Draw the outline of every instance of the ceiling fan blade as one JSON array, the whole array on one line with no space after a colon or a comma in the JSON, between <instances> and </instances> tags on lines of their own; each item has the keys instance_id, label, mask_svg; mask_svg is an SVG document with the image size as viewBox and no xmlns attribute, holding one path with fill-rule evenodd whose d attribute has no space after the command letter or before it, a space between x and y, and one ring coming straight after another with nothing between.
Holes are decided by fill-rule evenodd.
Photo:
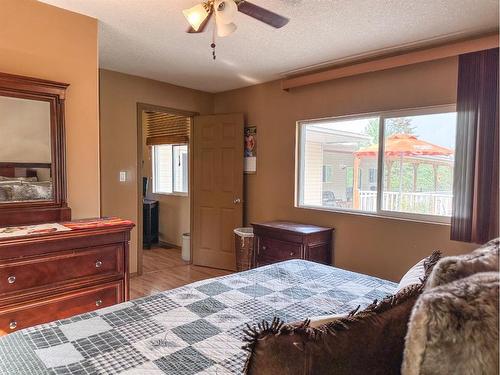
<instances>
[{"instance_id":1,"label":"ceiling fan blade","mask_svg":"<svg viewBox=\"0 0 500 375\"><path fill-rule=\"evenodd\" d=\"M249 16L276 28L280 28L286 25L289 21L289 19L280 15L249 2L245 0L238 1L238 10L243 13Z\"/></svg>"},{"instance_id":2,"label":"ceiling fan blade","mask_svg":"<svg viewBox=\"0 0 500 375\"><path fill-rule=\"evenodd\" d=\"M186 32L189 33L202 33L205 31L206 27L211 19L213 15L213 12L210 12L209 14L200 26L197 32L193 27L190 26Z\"/></svg>"}]
</instances>

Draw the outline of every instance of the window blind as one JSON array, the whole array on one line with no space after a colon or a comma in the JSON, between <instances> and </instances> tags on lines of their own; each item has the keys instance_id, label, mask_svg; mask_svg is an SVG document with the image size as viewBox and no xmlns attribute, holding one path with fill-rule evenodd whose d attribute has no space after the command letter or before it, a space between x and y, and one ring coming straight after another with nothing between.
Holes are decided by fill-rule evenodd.
<instances>
[{"instance_id":1,"label":"window blind","mask_svg":"<svg viewBox=\"0 0 500 375\"><path fill-rule=\"evenodd\" d=\"M191 119L188 117L176 114L148 111L145 114L145 119L147 132L146 143L148 145L175 144L185 144L189 143L190 127Z\"/></svg>"}]
</instances>

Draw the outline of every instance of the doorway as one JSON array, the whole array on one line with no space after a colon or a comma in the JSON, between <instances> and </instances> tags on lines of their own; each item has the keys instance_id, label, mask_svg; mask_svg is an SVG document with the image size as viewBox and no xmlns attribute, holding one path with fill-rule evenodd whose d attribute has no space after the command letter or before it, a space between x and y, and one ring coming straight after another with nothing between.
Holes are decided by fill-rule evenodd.
<instances>
[{"instance_id":1,"label":"doorway","mask_svg":"<svg viewBox=\"0 0 500 375\"><path fill-rule=\"evenodd\" d=\"M197 113L142 103L138 103L137 108L138 149L137 181L138 195L137 199L138 209L138 276L149 271L156 266L144 261L144 251L151 249L161 250L182 249L184 235L190 233L191 221L190 193L191 153L190 133L194 117ZM188 252L182 255L190 264L191 254L189 248Z\"/></svg>"},{"instance_id":2,"label":"doorway","mask_svg":"<svg viewBox=\"0 0 500 375\"><path fill-rule=\"evenodd\" d=\"M190 245L184 253L192 265L231 270L236 270L233 229L241 226L243 219L243 132L244 118L242 113L200 116L196 113L142 103L138 103L137 111L138 135L138 163L137 167L138 197L138 274L142 275L144 268L143 262L145 231L152 221L143 217L145 202L156 201L158 205L158 242L161 247L181 248L183 233L190 233Z\"/></svg>"}]
</instances>

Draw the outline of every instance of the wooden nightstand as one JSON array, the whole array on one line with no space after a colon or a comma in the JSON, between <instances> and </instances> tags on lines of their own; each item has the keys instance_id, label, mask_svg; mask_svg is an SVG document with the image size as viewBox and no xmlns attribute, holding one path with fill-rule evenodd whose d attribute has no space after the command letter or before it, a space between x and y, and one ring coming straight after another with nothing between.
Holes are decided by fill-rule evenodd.
<instances>
[{"instance_id":1,"label":"wooden nightstand","mask_svg":"<svg viewBox=\"0 0 500 375\"><path fill-rule=\"evenodd\" d=\"M333 235L334 229L305 224L280 221L261 223L252 224L254 229L254 255L253 266L256 267L291 259L302 259L332 265L333 241Z\"/></svg>"},{"instance_id":2,"label":"wooden nightstand","mask_svg":"<svg viewBox=\"0 0 500 375\"><path fill-rule=\"evenodd\" d=\"M150 249L152 244L157 244L159 241L159 203L157 200L143 199L143 245L145 249Z\"/></svg>"}]
</instances>

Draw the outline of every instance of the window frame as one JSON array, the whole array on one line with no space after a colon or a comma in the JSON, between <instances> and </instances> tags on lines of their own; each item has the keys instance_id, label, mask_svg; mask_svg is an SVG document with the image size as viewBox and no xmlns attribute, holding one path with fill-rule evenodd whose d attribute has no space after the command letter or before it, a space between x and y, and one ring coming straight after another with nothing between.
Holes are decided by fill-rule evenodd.
<instances>
[{"instance_id":1,"label":"window frame","mask_svg":"<svg viewBox=\"0 0 500 375\"><path fill-rule=\"evenodd\" d=\"M179 143L177 144L161 144L152 146L152 177L153 181L152 192L155 195L173 196L177 196L188 197L189 195L189 148L189 143ZM165 145L171 145L171 172L171 180L172 192L165 192L156 190L156 153L155 146L163 146ZM174 147L178 147L181 146L186 146L188 155L187 172L187 192L177 191L176 192L175 187L174 178L175 180L174 171Z\"/></svg>"},{"instance_id":2,"label":"window frame","mask_svg":"<svg viewBox=\"0 0 500 375\"><path fill-rule=\"evenodd\" d=\"M186 142L182 144L178 144L172 145L172 193L170 194L173 194L181 196L188 196L189 190L189 146ZM179 191L175 190L175 165L174 154L175 156L174 149L177 147L183 147L181 146L186 146L187 158L186 170L187 174L186 179L187 177L187 184L186 189L188 191Z\"/></svg>"},{"instance_id":3,"label":"window frame","mask_svg":"<svg viewBox=\"0 0 500 375\"><path fill-rule=\"evenodd\" d=\"M294 207L298 208L349 214L378 217L401 220L450 225L452 217L383 210L382 206L384 166L384 157L383 152L385 144L384 131L385 119L397 117L428 115L444 113L456 112L456 103L441 105L403 109L337 116L307 120L301 120L296 122L296 154ZM369 118L379 117L379 145L377 161L377 192L376 211L365 211L347 208L305 205L300 203L303 199L304 170L305 162L303 157L305 149L305 142L303 142L303 133L306 125L318 123L322 123L326 121L340 121Z\"/></svg>"}]
</instances>

